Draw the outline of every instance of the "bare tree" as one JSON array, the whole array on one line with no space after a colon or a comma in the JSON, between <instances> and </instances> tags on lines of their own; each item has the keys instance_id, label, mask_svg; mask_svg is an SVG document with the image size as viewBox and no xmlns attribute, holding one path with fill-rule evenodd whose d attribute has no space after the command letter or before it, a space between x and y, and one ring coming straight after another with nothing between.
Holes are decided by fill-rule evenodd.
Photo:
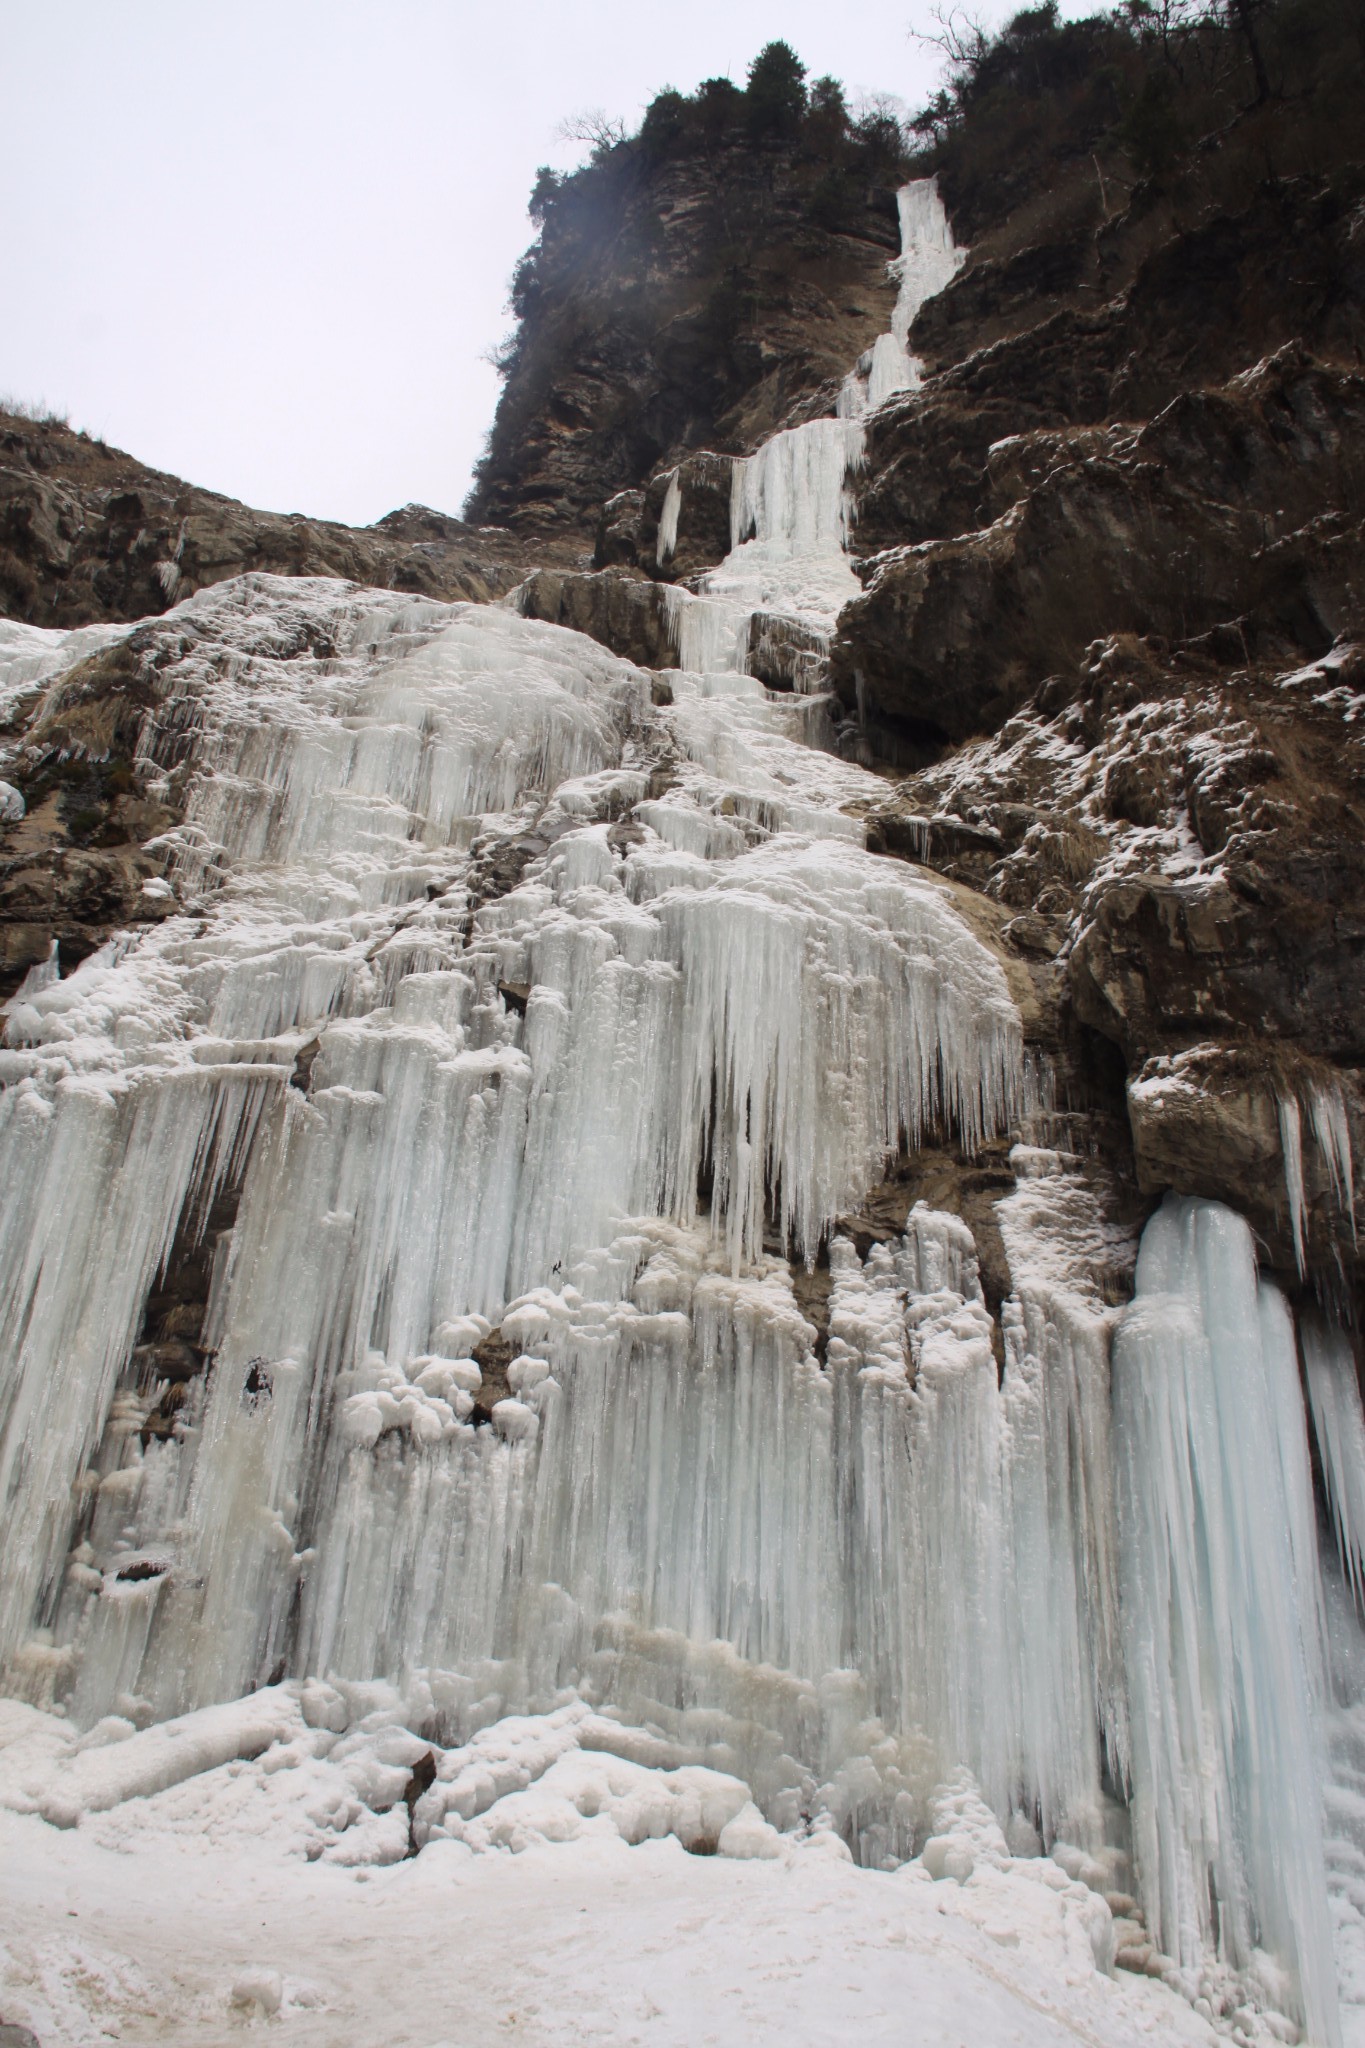
<instances>
[{"instance_id":1,"label":"bare tree","mask_svg":"<svg viewBox=\"0 0 1365 2048\"><path fill-rule=\"evenodd\" d=\"M624 140L626 135L625 123L620 119L609 117L603 109L596 107L583 110L566 118L557 125L554 134L556 141L589 143L595 152L606 152Z\"/></svg>"},{"instance_id":2,"label":"bare tree","mask_svg":"<svg viewBox=\"0 0 1365 2048\"><path fill-rule=\"evenodd\" d=\"M910 37L923 46L939 50L953 70L960 73L969 73L979 65L990 44L989 30L981 16L957 5L946 8L939 3L929 9L929 18L936 26L931 29L910 28Z\"/></svg>"}]
</instances>

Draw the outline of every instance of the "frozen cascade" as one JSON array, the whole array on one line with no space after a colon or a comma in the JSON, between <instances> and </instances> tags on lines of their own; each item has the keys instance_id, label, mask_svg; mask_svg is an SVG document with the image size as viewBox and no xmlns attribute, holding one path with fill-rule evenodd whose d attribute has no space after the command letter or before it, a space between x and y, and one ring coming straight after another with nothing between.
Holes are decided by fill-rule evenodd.
<instances>
[{"instance_id":1,"label":"frozen cascade","mask_svg":"<svg viewBox=\"0 0 1365 2048\"><path fill-rule=\"evenodd\" d=\"M935 179L911 181L897 194L902 253L892 267L900 281L891 332L880 336L845 382L839 398L839 415L853 419L879 406L898 391L917 388L922 368L908 348L909 331L922 305L948 285L966 259L967 251L956 247Z\"/></svg>"},{"instance_id":2,"label":"frozen cascade","mask_svg":"<svg viewBox=\"0 0 1365 2048\"><path fill-rule=\"evenodd\" d=\"M7 1686L89 1728L211 1708L289 1672L317 1695L404 1687L458 1744L422 1803L418 1839L475 1839L466 1797L481 1729L533 1748L571 1805L579 1750L609 1754L622 1808L648 1765L681 1813L697 1770L761 1853L812 1814L876 1866L923 1854L934 1875L1047 1849L1086 1893L1104 1968L1131 1835L1148 1924L1192 1993L1212 1981L1301 2016L1319 2045L1338 2038L1321 1834L1324 1741L1364 1747L1365 1639L1332 1559L1320 1570L1293 1318L1230 1212L1171 1200L1145 1232L1133 1307L1108 1307L1114 1247L1080 1163L1038 1141L1013 1144L1014 1191L993 1204L1012 1291L992 1314L968 1225L921 1202L867 1240L858 1213L898 1149L1029 1133L1019 1017L1002 957L951 885L865 850L862 819L886 785L832 754L820 695L769 693L743 672L754 611L772 606L820 636L847 595L848 480L863 434L848 408L776 438L735 470L733 551L703 594L668 592L684 663L658 706L646 675L580 636L489 608L257 575L207 591L138 629L151 688L138 769L184 816L162 843L177 914L114 940L67 975L41 962L6 1006L0 1061L0 1656ZM1308 1316L1301 1331L1309 1403L1343 1576L1358 1593L1365 1554L1365 1427L1348 1339ZM931 185L901 193L904 255L894 343L959 261ZM1319 1087L1282 1109L1288 1184L1303 1247L1303 1117L1343 1207L1354 1177L1341 1094ZM72 664L130 629L61 634L0 632L0 695L44 702ZM194 1371L174 1381L147 1308L162 1275L202 1240L208 1276ZM1340 1908L1365 1824L1343 1784L1328 1859Z\"/></svg>"},{"instance_id":3,"label":"frozen cascade","mask_svg":"<svg viewBox=\"0 0 1365 2048\"><path fill-rule=\"evenodd\" d=\"M623 1215L695 1218L702 1168L710 1179L708 1246L736 1283L773 1226L805 1253L878 1172L885 1153L943 1121L974 1142L1009 1119L1018 1088L1019 1023L999 964L962 921L944 885L866 854L841 804L873 788L870 777L800 744L787 708L688 693L656 712L644 677L591 643L496 608L434 606L331 586L252 578L191 600L152 631L168 653L142 743L150 771L190 733L190 801L167 850L186 911L15 1001L8 1016L5 1080L6 1493L28 1567L7 1579L6 1651L30 1688L70 1690L83 1716L135 1695L167 1708L228 1696L289 1654L300 1579L308 1611L350 1550L319 1535L353 1490L353 1459L391 1460L392 1415L425 1446L458 1432L454 1477L474 1528L512 1515L515 1470L536 1467L537 1401L504 1407L493 1439L466 1421L480 1374L463 1361L513 1297L610 1240ZM168 1438L139 1441L159 1392L130 1364L144 1299L178 1232L206 1216L220 1187L234 1189L238 1220L217 1261L202 1342L215 1361ZM533 824L542 848L513 889L484 903L473 893L482 849ZM435 1657L451 1582L435 1574L432 1612L401 1639L356 1650L356 1670ZM682 761L672 793L647 799L650 748ZM41 1467L23 1443L56 1385L65 1427L41 1432ZM71 1488L77 1488L81 1540L63 1582ZM492 1655L506 1622L487 1617L470 1654ZM363 1394L382 1421L368 1443L351 1404ZM289 1087L304 1044L312 1045L307 1088ZM498 991L526 988L521 1016ZM603 821L636 812L624 838Z\"/></svg>"},{"instance_id":4,"label":"frozen cascade","mask_svg":"<svg viewBox=\"0 0 1365 2048\"><path fill-rule=\"evenodd\" d=\"M918 380L918 367L908 353L905 339L919 306L952 279L966 254L955 247L935 181L920 179L902 188L898 196L902 252L895 265L900 284L891 333L880 337L863 365L845 382L835 418L814 420L779 433L734 465L731 507L731 551L723 563L703 576L698 593L670 585L666 597L670 627L683 669L699 673L747 669L749 626L756 612L773 612L799 621L826 646L839 612L862 589L846 556L853 510L848 478L862 466L864 444L863 413ZM669 481L659 530L658 559L665 560L675 544L682 495L676 471Z\"/></svg>"},{"instance_id":5,"label":"frozen cascade","mask_svg":"<svg viewBox=\"0 0 1365 2048\"><path fill-rule=\"evenodd\" d=\"M1291 1317L1277 1288L1257 1278L1251 1234L1242 1220L1218 1205L1169 1197L1143 1234L1135 1301L1120 1323L1114 1346L1115 1431L1126 1655L1132 1714L1132 1775L1135 1846L1148 1917L1166 1949L1193 1971L1214 1951L1245 1970L1267 1949L1292 1975L1288 2002L1314 2042L1335 2043L1339 2028L1323 1855L1321 1765L1315 1710L1323 1684L1311 1483Z\"/></svg>"}]
</instances>

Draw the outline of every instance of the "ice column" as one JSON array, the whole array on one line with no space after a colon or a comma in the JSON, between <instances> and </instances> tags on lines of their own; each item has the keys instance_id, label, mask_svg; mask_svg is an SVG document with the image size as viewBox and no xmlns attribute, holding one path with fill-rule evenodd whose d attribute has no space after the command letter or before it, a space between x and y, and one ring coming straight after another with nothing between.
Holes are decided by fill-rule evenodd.
<instances>
[{"instance_id":1,"label":"ice column","mask_svg":"<svg viewBox=\"0 0 1365 2048\"><path fill-rule=\"evenodd\" d=\"M1323 1860L1321 1780L1313 1704L1320 1684L1310 1481L1291 1320L1277 1288L1258 1279L1250 1230L1221 1205L1169 1197L1144 1233L1137 1271L1137 1297L1119 1325L1114 1352L1115 1431L1126 1658L1132 1714L1132 1801L1135 1841L1148 1919L1163 1947L1193 1969L1214 1949L1239 1969L1268 1949L1293 1978L1288 2003L1323 2048L1340 2038Z\"/></svg>"},{"instance_id":2,"label":"ice column","mask_svg":"<svg viewBox=\"0 0 1365 2048\"><path fill-rule=\"evenodd\" d=\"M1300 1331L1313 1425L1343 1572L1350 1584L1358 1606L1365 1607L1365 1429L1354 1353L1347 1333L1319 1318L1307 1317Z\"/></svg>"}]
</instances>

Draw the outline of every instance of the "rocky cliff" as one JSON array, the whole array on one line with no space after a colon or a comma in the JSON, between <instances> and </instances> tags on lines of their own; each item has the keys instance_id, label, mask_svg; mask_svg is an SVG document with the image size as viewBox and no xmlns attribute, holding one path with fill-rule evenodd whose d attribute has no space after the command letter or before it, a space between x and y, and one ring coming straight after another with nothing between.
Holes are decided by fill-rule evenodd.
<instances>
[{"instance_id":1,"label":"rocky cliff","mask_svg":"<svg viewBox=\"0 0 1365 2048\"><path fill-rule=\"evenodd\" d=\"M640 135L601 143L586 168L561 181L544 172L535 202L541 233L517 269L512 297L520 321L504 357L505 387L467 515L537 532L568 530L592 543L609 500L642 487L695 450L740 454L795 417L829 410L850 363L888 326L895 290L886 266L900 249L895 194L906 155L896 124L877 114L852 123L831 80L803 111L756 121L747 96L716 79L691 100L667 93L652 105ZM624 559L619 529L640 511L635 503L615 506L604 523L618 533L603 559Z\"/></svg>"}]
</instances>

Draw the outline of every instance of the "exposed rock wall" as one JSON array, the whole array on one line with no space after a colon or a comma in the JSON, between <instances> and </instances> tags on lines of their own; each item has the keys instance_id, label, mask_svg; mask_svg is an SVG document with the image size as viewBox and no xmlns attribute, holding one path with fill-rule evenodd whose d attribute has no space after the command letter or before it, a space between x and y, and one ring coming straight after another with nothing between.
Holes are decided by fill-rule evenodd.
<instances>
[{"instance_id":1,"label":"exposed rock wall","mask_svg":"<svg viewBox=\"0 0 1365 2048\"><path fill-rule=\"evenodd\" d=\"M524 548L510 534L477 529L426 507L408 506L363 530L305 517L260 512L156 470L56 421L40 422L0 411L0 613L35 625L61 627L155 616L200 588L255 570L294 575L329 575L446 600L495 598L521 579L531 562Z\"/></svg>"}]
</instances>

